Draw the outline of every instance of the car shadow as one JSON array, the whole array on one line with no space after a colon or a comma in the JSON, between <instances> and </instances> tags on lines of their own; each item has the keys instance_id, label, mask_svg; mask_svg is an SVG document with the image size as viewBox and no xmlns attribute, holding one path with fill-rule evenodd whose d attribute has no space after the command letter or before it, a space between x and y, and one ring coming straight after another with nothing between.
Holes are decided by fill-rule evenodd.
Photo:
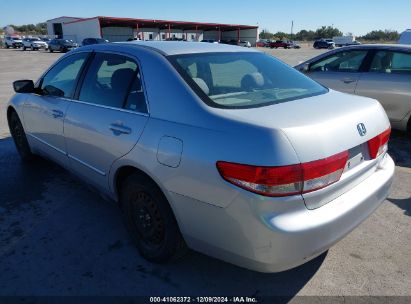
<instances>
[{"instance_id":1,"label":"car shadow","mask_svg":"<svg viewBox=\"0 0 411 304\"><path fill-rule=\"evenodd\" d=\"M165 264L152 264L141 258L131 241L122 222L121 215L117 206L101 199L99 195L91 191L64 169L46 160L40 158L31 164L21 162L11 138L0 139L0 164L3 173L0 177L0 228L3 232L0 236L0 280L2 284L0 295L103 295L114 296L159 295L250 296L277 296L276 302L287 302L301 290L320 268L327 254L323 254L302 266L280 273L260 273L241 268L190 250L184 258Z\"/></svg>"},{"instance_id":2,"label":"car shadow","mask_svg":"<svg viewBox=\"0 0 411 304\"><path fill-rule=\"evenodd\" d=\"M411 216L411 197L403 199L399 199L387 198L388 201L396 205L400 208L404 210L404 214L410 216Z\"/></svg>"},{"instance_id":3,"label":"car shadow","mask_svg":"<svg viewBox=\"0 0 411 304\"><path fill-rule=\"evenodd\" d=\"M403 167L411 168L411 136L405 132L398 131L393 129L392 131L389 143L389 149L388 151L392 158L393 158L396 165Z\"/></svg>"}]
</instances>

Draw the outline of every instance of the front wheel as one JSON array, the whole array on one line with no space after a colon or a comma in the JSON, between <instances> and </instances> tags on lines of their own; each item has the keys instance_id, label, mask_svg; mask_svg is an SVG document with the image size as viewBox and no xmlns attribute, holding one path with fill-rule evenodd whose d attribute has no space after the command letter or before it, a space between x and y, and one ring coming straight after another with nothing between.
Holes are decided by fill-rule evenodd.
<instances>
[{"instance_id":1,"label":"front wheel","mask_svg":"<svg viewBox=\"0 0 411 304\"><path fill-rule=\"evenodd\" d=\"M26 47L24 45L22 49L24 52L26 49Z\"/></svg>"},{"instance_id":2,"label":"front wheel","mask_svg":"<svg viewBox=\"0 0 411 304\"><path fill-rule=\"evenodd\" d=\"M52 53L53 53L53 51L50 47L49 49L49 52Z\"/></svg>"},{"instance_id":3,"label":"front wheel","mask_svg":"<svg viewBox=\"0 0 411 304\"><path fill-rule=\"evenodd\" d=\"M142 256L149 261L160 263L182 256L186 250L186 246L179 230L178 225L171 208L165 196L155 183L141 175L134 174L127 177L121 188L120 195L120 202L127 228L137 248Z\"/></svg>"},{"instance_id":4,"label":"front wheel","mask_svg":"<svg viewBox=\"0 0 411 304\"><path fill-rule=\"evenodd\" d=\"M20 156L23 161L29 161L33 159L33 155L30 149L24 129L20 120L16 112L12 112L10 116L8 121L10 132L14 141L17 150Z\"/></svg>"}]
</instances>

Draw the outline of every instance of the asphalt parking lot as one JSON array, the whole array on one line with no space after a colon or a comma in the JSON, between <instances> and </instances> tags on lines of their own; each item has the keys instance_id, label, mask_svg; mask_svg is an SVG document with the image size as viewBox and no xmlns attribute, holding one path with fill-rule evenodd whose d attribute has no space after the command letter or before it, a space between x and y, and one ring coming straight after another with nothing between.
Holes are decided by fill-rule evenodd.
<instances>
[{"instance_id":1,"label":"asphalt parking lot","mask_svg":"<svg viewBox=\"0 0 411 304\"><path fill-rule=\"evenodd\" d=\"M165 265L150 264L140 257L131 242L123 226L118 208L114 205L103 200L66 171L47 161L24 166L20 161L9 134L5 114L5 104L12 94L12 81L18 79L35 79L62 54L0 49L0 292L0 296L11 295L119 295L123 296L146 295L230 295L267 296L276 295L291 297L298 295L333 296L371 295L376 296L411 295L411 139L401 132L393 132L390 148L390 152L397 164L394 183L389 197L375 213L355 230L326 253L312 261L292 270L275 274L262 274L246 270L191 251L184 259ZM300 50L264 50L292 65L323 52L305 46Z\"/></svg>"}]
</instances>

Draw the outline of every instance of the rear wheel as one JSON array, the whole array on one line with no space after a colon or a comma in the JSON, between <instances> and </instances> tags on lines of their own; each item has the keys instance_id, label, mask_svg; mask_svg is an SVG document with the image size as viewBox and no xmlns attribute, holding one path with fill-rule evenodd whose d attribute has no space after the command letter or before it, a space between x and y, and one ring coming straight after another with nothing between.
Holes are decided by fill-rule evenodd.
<instances>
[{"instance_id":1,"label":"rear wheel","mask_svg":"<svg viewBox=\"0 0 411 304\"><path fill-rule=\"evenodd\" d=\"M6 48L9 49L11 47L7 44L6 43Z\"/></svg>"},{"instance_id":2,"label":"rear wheel","mask_svg":"<svg viewBox=\"0 0 411 304\"><path fill-rule=\"evenodd\" d=\"M133 240L141 255L149 261L158 263L165 262L171 259L181 257L186 251L186 246L179 230L176 220L167 200L164 195L155 183L143 176L136 174L131 174L123 183L120 192L120 201L126 225L129 232Z\"/></svg>"},{"instance_id":3,"label":"rear wheel","mask_svg":"<svg viewBox=\"0 0 411 304\"><path fill-rule=\"evenodd\" d=\"M12 136L17 150L20 155L21 159L24 161L29 161L33 159L33 155L31 152L27 139L24 129L20 120L16 112L12 112L8 120L10 132Z\"/></svg>"},{"instance_id":4,"label":"rear wheel","mask_svg":"<svg viewBox=\"0 0 411 304\"><path fill-rule=\"evenodd\" d=\"M24 45L22 49L23 49L24 52L26 49L26 47Z\"/></svg>"},{"instance_id":5,"label":"rear wheel","mask_svg":"<svg viewBox=\"0 0 411 304\"><path fill-rule=\"evenodd\" d=\"M52 53L53 53L53 51L50 47L49 49L49 52Z\"/></svg>"}]
</instances>

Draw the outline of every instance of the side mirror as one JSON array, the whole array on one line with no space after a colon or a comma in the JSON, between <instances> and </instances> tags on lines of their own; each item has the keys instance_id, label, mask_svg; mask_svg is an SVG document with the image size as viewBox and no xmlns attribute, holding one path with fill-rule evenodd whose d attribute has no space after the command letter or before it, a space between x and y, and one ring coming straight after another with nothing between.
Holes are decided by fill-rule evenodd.
<instances>
[{"instance_id":1,"label":"side mirror","mask_svg":"<svg viewBox=\"0 0 411 304\"><path fill-rule=\"evenodd\" d=\"M34 82L31 80L18 80L13 82L13 87L15 92L18 93L34 93L35 89L34 86Z\"/></svg>"}]
</instances>

